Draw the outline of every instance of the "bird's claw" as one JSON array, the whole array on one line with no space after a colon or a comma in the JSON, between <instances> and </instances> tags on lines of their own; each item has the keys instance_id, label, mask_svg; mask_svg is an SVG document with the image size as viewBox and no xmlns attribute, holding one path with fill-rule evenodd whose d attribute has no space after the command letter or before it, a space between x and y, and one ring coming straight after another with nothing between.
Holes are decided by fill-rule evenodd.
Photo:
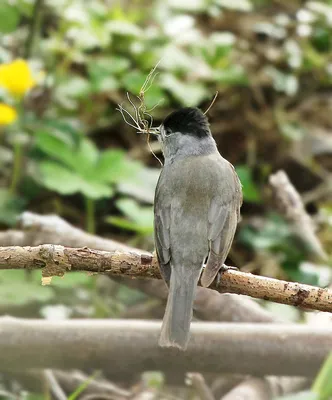
<instances>
[{"instance_id":1,"label":"bird's claw","mask_svg":"<svg viewBox=\"0 0 332 400\"><path fill-rule=\"evenodd\" d=\"M224 264L220 267L220 268L216 276L216 280L217 286L219 286L222 276L223 273L229 270L239 270L239 268L232 266L228 266Z\"/></svg>"}]
</instances>

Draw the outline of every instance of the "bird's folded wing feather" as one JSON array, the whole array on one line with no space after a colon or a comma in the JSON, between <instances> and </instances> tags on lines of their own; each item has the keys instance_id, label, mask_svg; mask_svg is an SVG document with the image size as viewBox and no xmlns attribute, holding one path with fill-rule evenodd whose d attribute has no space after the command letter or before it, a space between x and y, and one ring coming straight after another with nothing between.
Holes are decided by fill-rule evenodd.
<instances>
[{"instance_id":1,"label":"bird's folded wing feather","mask_svg":"<svg viewBox=\"0 0 332 400\"><path fill-rule=\"evenodd\" d=\"M170 276L171 272L170 265L171 254L170 249L170 223L171 219L170 215L171 209L171 200L167 194L160 191L160 187L159 183L162 178L162 174L161 175L157 187L155 198L154 218L155 242L156 250L159 263L160 270L163 277L167 284L169 284ZM160 207L160 203L158 200L161 195L163 199L163 207Z\"/></svg>"},{"instance_id":2,"label":"bird's folded wing feather","mask_svg":"<svg viewBox=\"0 0 332 400\"><path fill-rule=\"evenodd\" d=\"M230 249L235 233L239 217L239 210L242 202L241 185L233 168L229 163L230 167L228 177L220 180L218 195L214 196L211 201L208 217L209 225L208 234L208 238L210 246L210 252L208 261L202 275L201 282L203 286L207 287L211 284L219 270L225 261Z\"/></svg>"}]
</instances>

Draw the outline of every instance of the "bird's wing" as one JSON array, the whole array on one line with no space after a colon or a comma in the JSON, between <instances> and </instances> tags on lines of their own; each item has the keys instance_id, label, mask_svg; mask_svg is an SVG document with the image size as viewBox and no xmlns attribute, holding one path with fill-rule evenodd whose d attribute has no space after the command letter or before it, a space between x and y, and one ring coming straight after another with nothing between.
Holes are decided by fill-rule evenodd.
<instances>
[{"instance_id":1,"label":"bird's wing","mask_svg":"<svg viewBox=\"0 0 332 400\"><path fill-rule=\"evenodd\" d=\"M154 233L156 250L161 273L168 286L169 284L171 271L170 264L171 255L170 248L170 223L171 219L170 215L171 211L171 200L168 195L162 188L165 187L161 183L163 179L163 173L161 173L156 190L154 204Z\"/></svg>"},{"instance_id":2,"label":"bird's wing","mask_svg":"<svg viewBox=\"0 0 332 400\"><path fill-rule=\"evenodd\" d=\"M218 194L211 199L208 217L209 226L208 227L208 238L210 246L210 254L205 268L202 275L201 282L204 287L208 287L214 279L220 268L224 263L229 252L233 240L240 215L239 214L240 207L242 203L241 186L240 182L231 164L230 163L228 168L224 170L220 180Z\"/></svg>"}]
</instances>

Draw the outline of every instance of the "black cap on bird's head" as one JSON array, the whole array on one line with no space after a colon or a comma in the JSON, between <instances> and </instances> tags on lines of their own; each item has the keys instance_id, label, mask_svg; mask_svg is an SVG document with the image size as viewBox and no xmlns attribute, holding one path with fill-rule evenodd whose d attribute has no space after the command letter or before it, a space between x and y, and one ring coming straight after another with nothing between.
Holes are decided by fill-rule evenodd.
<instances>
[{"instance_id":1,"label":"black cap on bird's head","mask_svg":"<svg viewBox=\"0 0 332 400\"><path fill-rule=\"evenodd\" d=\"M186 107L173 112L166 117L162 124L167 135L168 134L179 132L185 135L193 136L199 138L203 138L211 135L207 118L198 108L190 107Z\"/></svg>"}]
</instances>

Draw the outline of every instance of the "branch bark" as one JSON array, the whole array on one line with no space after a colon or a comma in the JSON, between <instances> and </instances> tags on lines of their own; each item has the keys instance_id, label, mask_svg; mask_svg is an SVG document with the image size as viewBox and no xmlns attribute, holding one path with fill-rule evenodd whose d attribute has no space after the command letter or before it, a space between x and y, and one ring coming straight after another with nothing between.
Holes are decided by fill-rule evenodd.
<instances>
[{"instance_id":1,"label":"branch bark","mask_svg":"<svg viewBox=\"0 0 332 400\"><path fill-rule=\"evenodd\" d=\"M35 246L46 243L57 244L61 245L65 243L67 247L81 247L86 246L95 249L107 251L139 251L144 253L144 251L133 248L117 241L90 234L80 229L73 226L63 219L56 215L41 215L25 211L20 217L19 226L22 230L9 230L0 232L0 246Z\"/></svg>"},{"instance_id":2,"label":"branch bark","mask_svg":"<svg viewBox=\"0 0 332 400\"><path fill-rule=\"evenodd\" d=\"M92 273L100 273L114 275L124 275L134 277L161 279L156 258L150 254L142 253L113 251L109 252L94 250L87 248L68 248L58 245L42 245L34 247L0 247L0 269L42 269L42 274L45 279L54 276L62 276L68 271L84 271ZM284 281L250 274L235 270L228 270L222 274L221 280L213 283L211 288L222 293L226 292L238 294L244 294L252 297L295 306L299 306L309 309L332 312L332 290L320 288L298 283Z\"/></svg>"},{"instance_id":3,"label":"branch bark","mask_svg":"<svg viewBox=\"0 0 332 400\"><path fill-rule=\"evenodd\" d=\"M101 369L111 377L119 379L147 370L162 370L169 373L178 374L194 370L201 372L253 374L257 376L272 375L312 376L316 374L322 362L332 348L332 328L320 328L307 326L279 324L249 324L193 323L190 343L186 352L173 349L160 348L157 343L160 329L160 322L136 320L68 320L62 321L28 320L4 317L0 319L0 346L1 362L9 369L41 368L70 369L76 368Z\"/></svg>"},{"instance_id":4,"label":"branch bark","mask_svg":"<svg viewBox=\"0 0 332 400\"><path fill-rule=\"evenodd\" d=\"M269 177L269 182L274 194L276 204L278 208L288 221L292 227L294 232L307 246L316 257L324 261L328 259L327 255L323 248L321 243L315 232L316 228L310 216L307 212L301 197L293 185L284 171L281 170Z\"/></svg>"},{"instance_id":5,"label":"branch bark","mask_svg":"<svg viewBox=\"0 0 332 400\"><path fill-rule=\"evenodd\" d=\"M23 230L8 230L0 233L0 246L35 246L46 243L57 244L61 244L65 243L67 247L81 247L86 246L98 250L112 251L116 250L131 251L135 251L135 249L115 241L97 236L88 234L80 229L76 228L59 217L54 215L41 215L29 212L23 212L20 218L20 228ZM221 295L214 290L198 287L194 309L202 320L245 322L276 322L276 317L271 313L265 310L249 297L226 294ZM130 279L129 277L112 275L112 279L134 288L142 291L147 294L166 301L167 297L167 290L164 282L156 280L146 279L142 280L138 279Z\"/></svg>"}]
</instances>

